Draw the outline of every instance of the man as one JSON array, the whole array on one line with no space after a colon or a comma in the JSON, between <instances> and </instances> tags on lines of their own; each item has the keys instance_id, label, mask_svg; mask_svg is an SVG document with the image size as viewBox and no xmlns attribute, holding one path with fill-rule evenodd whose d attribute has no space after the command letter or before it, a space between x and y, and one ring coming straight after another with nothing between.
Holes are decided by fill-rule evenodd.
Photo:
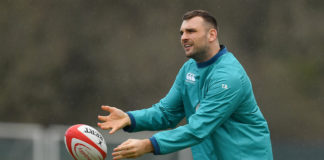
<instances>
[{"instance_id":1,"label":"man","mask_svg":"<svg viewBox=\"0 0 324 160\"><path fill-rule=\"evenodd\" d=\"M225 46L219 44L218 37L217 22L208 12L201 10L195 10L185 13L180 30L181 38L181 43L189 60L181 68L172 87L167 95L158 103L147 109L133 111L126 113L116 108L102 105L102 109L109 112L109 116L98 116L98 119L103 122L97 125L103 129L111 129L109 133L111 134L122 128L126 131L130 132L134 132L146 130L162 130L175 127L185 116L187 120L187 124L171 130L163 131L157 133L150 138L141 140L135 139L130 139L115 148L113 154L114 160L128 158L135 158L149 152L156 154L165 154L173 152L189 147L191 147L194 160L268 160L273 159L272 154L272 150L268 126L257 104L253 94L251 83L244 69L234 56L227 50Z\"/></svg>"}]
</instances>

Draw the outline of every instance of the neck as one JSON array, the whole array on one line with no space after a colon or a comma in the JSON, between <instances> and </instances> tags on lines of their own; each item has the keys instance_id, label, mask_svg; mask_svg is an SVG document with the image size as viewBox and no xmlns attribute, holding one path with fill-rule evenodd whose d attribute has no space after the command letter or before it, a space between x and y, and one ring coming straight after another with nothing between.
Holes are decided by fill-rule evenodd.
<instances>
[{"instance_id":1,"label":"neck","mask_svg":"<svg viewBox=\"0 0 324 160\"><path fill-rule=\"evenodd\" d=\"M197 63L205 62L207 61L213 57L218 53L220 49L220 45L218 43L216 44L210 45L209 49L208 50L204 55L204 56L197 58L199 57L195 58L194 58Z\"/></svg>"}]
</instances>

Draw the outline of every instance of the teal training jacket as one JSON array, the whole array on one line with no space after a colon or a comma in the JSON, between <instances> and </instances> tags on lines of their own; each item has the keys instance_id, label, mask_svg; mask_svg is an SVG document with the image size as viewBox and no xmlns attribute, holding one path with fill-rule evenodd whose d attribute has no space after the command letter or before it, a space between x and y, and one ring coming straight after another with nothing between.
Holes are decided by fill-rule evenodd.
<instances>
[{"instance_id":1,"label":"teal training jacket","mask_svg":"<svg viewBox=\"0 0 324 160\"><path fill-rule=\"evenodd\" d=\"M192 59L188 60L181 68L172 87L167 95L156 104L149 108L135 111L127 112L131 120L131 125L124 128L125 131L132 132L147 130L163 130L173 128L175 129L158 132L150 138L154 148L154 154L165 154L173 152L189 147L191 147L194 160L271 160L273 159L270 135L267 123L262 114L256 102L253 92L251 82L244 69L232 53L228 52L225 46L221 45L221 50L212 58L206 62L201 63L197 63ZM174 128L185 116L188 124Z\"/></svg>"}]
</instances>

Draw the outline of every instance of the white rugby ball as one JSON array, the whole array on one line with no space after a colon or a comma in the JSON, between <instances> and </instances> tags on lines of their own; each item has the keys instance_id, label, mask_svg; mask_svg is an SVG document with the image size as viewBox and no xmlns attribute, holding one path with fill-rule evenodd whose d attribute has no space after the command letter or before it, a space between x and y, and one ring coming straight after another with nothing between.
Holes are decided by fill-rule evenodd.
<instances>
[{"instance_id":1,"label":"white rugby ball","mask_svg":"<svg viewBox=\"0 0 324 160\"><path fill-rule=\"evenodd\" d=\"M65 144L67 149L72 156L75 160L104 160L107 154L107 148L106 143L102 135L97 130L90 126L83 124L76 124L78 125L74 125L67 129L65 133Z\"/></svg>"}]
</instances>

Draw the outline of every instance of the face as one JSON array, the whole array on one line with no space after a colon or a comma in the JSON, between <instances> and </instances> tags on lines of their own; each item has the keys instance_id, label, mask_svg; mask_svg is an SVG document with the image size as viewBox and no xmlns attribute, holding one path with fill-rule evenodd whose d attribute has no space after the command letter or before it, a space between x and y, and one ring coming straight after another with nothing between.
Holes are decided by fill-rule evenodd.
<instances>
[{"instance_id":1,"label":"face","mask_svg":"<svg viewBox=\"0 0 324 160\"><path fill-rule=\"evenodd\" d=\"M183 21L180 29L181 41L181 43L184 49L185 53L188 58L192 58L196 60L203 59L201 58L205 55L208 50L209 46L208 37L208 30L206 24L203 19L204 18L198 17L193 17L192 19L186 20Z\"/></svg>"}]
</instances>

